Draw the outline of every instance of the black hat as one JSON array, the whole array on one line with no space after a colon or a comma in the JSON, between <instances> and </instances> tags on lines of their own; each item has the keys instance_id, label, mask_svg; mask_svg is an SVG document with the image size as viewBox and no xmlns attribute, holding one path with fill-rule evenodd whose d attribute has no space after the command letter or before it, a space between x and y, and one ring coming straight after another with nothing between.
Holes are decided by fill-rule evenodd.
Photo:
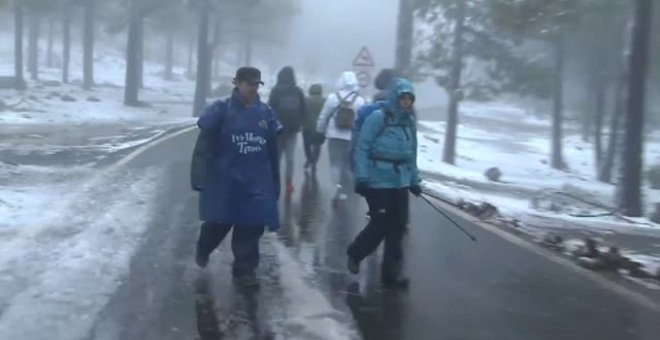
<instances>
[{"instance_id":1,"label":"black hat","mask_svg":"<svg viewBox=\"0 0 660 340\"><path fill-rule=\"evenodd\" d=\"M259 69L252 67L246 66L238 69L236 73L235 80L238 81L246 81L252 83L257 83L262 85L264 84L261 80L261 73Z\"/></svg>"}]
</instances>

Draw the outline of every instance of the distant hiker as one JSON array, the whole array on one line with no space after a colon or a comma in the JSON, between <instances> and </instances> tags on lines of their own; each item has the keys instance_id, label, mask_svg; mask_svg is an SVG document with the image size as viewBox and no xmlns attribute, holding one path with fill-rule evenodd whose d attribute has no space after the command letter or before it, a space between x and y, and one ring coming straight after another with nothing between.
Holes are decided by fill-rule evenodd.
<instances>
[{"instance_id":1,"label":"distant hiker","mask_svg":"<svg viewBox=\"0 0 660 340\"><path fill-rule=\"evenodd\" d=\"M316 131L316 127L319 116L324 105L325 99L323 96L323 89L321 84L315 84L310 87L305 108L306 108L303 135L304 149L306 157L305 170L309 170L316 171L316 165L320 156L321 150L321 146L323 143L324 136Z\"/></svg>"},{"instance_id":2,"label":"distant hiker","mask_svg":"<svg viewBox=\"0 0 660 340\"><path fill-rule=\"evenodd\" d=\"M285 170L286 190L288 194L294 192L293 179L293 172L295 151L298 135L304 122L305 106L305 95L301 88L297 86L294 71L292 67L286 66L278 74L276 86L272 90L269 99L269 104L275 112L277 118L284 127L283 131L278 140L279 150L279 160L285 155Z\"/></svg>"},{"instance_id":3,"label":"distant hiker","mask_svg":"<svg viewBox=\"0 0 660 340\"><path fill-rule=\"evenodd\" d=\"M232 249L234 255L233 274L236 284L253 288L259 283L255 273L259 260L259 241L266 226L273 231L279 228L277 201L279 194L279 166L276 135L282 128L270 107L260 101L257 90L262 83L260 70L252 67L238 68L234 82L235 88L231 97L225 100L219 100L205 109L197 124L201 130L194 154L191 172L193 189L200 192L199 212L202 225L196 249L196 262L201 268L206 267L210 255L233 228Z\"/></svg>"},{"instance_id":4,"label":"distant hiker","mask_svg":"<svg viewBox=\"0 0 660 340\"><path fill-rule=\"evenodd\" d=\"M380 279L386 288L406 288L409 280L402 275L403 256L402 241L404 230L408 220L409 204L409 191L417 196L421 195L420 179L417 164L417 148L416 125L413 106L415 99L414 91L410 82L404 79L396 79L390 90L386 107L373 113L365 120L358 137L355 152L355 172L356 182L355 191L366 198L369 208L370 219L368 224L347 249L349 271L355 274L359 273L359 265L362 260L374 252L384 240L384 252Z\"/></svg>"},{"instance_id":5,"label":"distant hiker","mask_svg":"<svg viewBox=\"0 0 660 340\"><path fill-rule=\"evenodd\" d=\"M349 154L351 135L354 122L357 116L357 112L366 102L364 98L360 96L358 92L359 88L357 78L355 72L347 71L342 74L337 84L338 91L329 95L326 100L324 106L317 123L317 132L322 133L328 141L328 149L330 161L330 168L331 177L336 187L335 200L343 200L347 198L344 186L349 184L350 170L350 163Z\"/></svg>"},{"instance_id":6,"label":"distant hiker","mask_svg":"<svg viewBox=\"0 0 660 340\"><path fill-rule=\"evenodd\" d=\"M383 101L387 100L388 93L388 89L393 79L397 78L397 71L393 69L389 68L383 68L376 77L374 81L374 86L378 91L373 97L373 102Z\"/></svg>"}]
</instances>

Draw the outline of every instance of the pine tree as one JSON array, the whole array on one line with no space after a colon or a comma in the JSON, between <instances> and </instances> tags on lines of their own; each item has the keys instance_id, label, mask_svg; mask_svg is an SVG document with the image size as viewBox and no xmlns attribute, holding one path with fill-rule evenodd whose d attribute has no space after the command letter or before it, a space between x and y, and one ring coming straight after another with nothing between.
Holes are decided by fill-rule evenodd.
<instances>
[{"instance_id":1,"label":"pine tree","mask_svg":"<svg viewBox=\"0 0 660 340\"><path fill-rule=\"evenodd\" d=\"M504 34L496 27L494 11L489 0L418 0L417 7L418 14L427 25L432 26L433 30L426 38L429 42L417 56L415 69L420 73L431 73L438 85L445 89L449 99L443 161L451 164L455 164L459 105L464 97L483 100L489 99L502 92L534 92L538 89L530 85L526 75L544 73L543 68L533 62L525 61L517 52L518 40ZM467 67L474 72L466 73L462 71Z\"/></svg>"},{"instance_id":2,"label":"pine tree","mask_svg":"<svg viewBox=\"0 0 660 340\"><path fill-rule=\"evenodd\" d=\"M632 46L629 61L630 79L628 87L628 98L627 107L624 152L622 175L622 180L619 184L621 195L619 203L620 210L628 216L641 216L643 212L641 194L641 187L644 126L645 117L644 112L648 66L649 62L650 38L652 15L653 0L636 0L634 25L632 31Z\"/></svg>"}]
</instances>

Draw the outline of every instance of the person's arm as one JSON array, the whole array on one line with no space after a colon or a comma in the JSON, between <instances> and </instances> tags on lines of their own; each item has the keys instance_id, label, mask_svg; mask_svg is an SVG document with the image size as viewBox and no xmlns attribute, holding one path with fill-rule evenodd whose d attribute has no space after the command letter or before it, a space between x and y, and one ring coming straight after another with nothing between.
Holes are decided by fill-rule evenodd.
<instances>
[{"instance_id":1,"label":"person's arm","mask_svg":"<svg viewBox=\"0 0 660 340\"><path fill-rule=\"evenodd\" d=\"M227 103L224 101L216 101L216 102L208 106L200 117L197 122L198 127L203 130L216 130L220 129L226 110Z\"/></svg>"},{"instance_id":2,"label":"person's arm","mask_svg":"<svg viewBox=\"0 0 660 340\"><path fill-rule=\"evenodd\" d=\"M360 183L364 183L368 182L368 163L370 162L369 157L373 143L376 138L383 123L383 115L379 110L366 118L359 132L355 149L354 157L355 175L356 182Z\"/></svg>"},{"instance_id":3,"label":"person's arm","mask_svg":"<svg viewBox=\"0 0 660 340\"><path fill-rule=\"evenodd\" d=\"M338 104L340 99L335 100L333 99L337 97L336 93L328 96L325 102L318 119L317 123L317 127L316 129L318 133L325 135L329 121L330 117L334 112Z\"/></svg>"},{"instance_id":4,"label":"person's arm","mask_svg":"<svg viewBox=\"0 0 660 340\"><path fill-rule=\"evenodd\" d=\"M279 96L278 92L278 87L276 86L277 87L273 87L270 93L268 100L268 105L272 110L276 110L278 102Z\"/></svg>"},{"instance_id":5,"label":"person's arm","mask_svg":"<svg viewBox=\"0 0 660 340\"><path fill-rule=\"evenodd\" d=\"M306 114L307 116L307 99L302 89L298 87L298 90L300 98L301 106L300 115L300 119L301 125L304 125Z\"/></svg>"},{"instance_id":6,"label":"person's arm","mask_svg":"<svg viewBox=\"0 0 660 340\"><path fill-rule=\"evenodd\" d=\"M411 167L412 173L411 186L420 185L421 181L420 175L417 162L418 140L417 135L416 122L413 120L411 127L413 146L413 157L411 161Z\"/></svg>"},{"instance_id":7,"label":"person's arm","mask_svg":"<svg viewBox=\"0 0 660 340\"><path fill-rule=\"evenodd\" d=\"M268 126L269 132L267 142L269 161L273 178L276 198L279 198L281 190L280 177L280 167L278 147L278 140L277 136L282 132L283 128L282 124L277 120L273 111L269 108Z\"/></svg>"},{"instance_id":8,"label":"person's arm","mask_svg":"<svg viewBox=\"0 0 660 340\"><path fill-rule=\"evenodd\" d=\"M197 191L202 191L206 176L206 162L208 158L209 146L208 148L210 131L200 130L193 151L191 162L190 177L192 190Z\"/></svg>"}]
</instances>

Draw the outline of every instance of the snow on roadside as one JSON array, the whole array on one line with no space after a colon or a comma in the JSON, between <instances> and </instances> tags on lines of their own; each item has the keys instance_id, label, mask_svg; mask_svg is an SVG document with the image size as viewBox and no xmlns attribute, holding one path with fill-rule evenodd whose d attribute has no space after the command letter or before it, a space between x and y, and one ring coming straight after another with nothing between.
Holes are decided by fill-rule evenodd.
<instances>
[{"instance_id":1,"label":"snow on roadside","mask_svg":"<svg viewBox=\"0 0 660 340\"><path fill-rule=\"evenodd\" d=\"M533 194L546 190L564 191L569 188L589 193L590 198L608 206L613 206L615 190L615 186L597 181L594 177L593 145L580 141L578 136L569 135L565 139L565 157L570 167L570 171L559 171L551 168L548 163L550 141L546 138L540 137L537 132L531 133L515 125L512 129L499 130L490 126L482 127L473 125L459 126L456 166L441 162L442 146L444 139L444 122L432 122L420 121L418 163L421 170L431 175L439 176L439 180L452 185L437 190L446 191L445 195L479 196L484 201L505 203L495 205L520 211L530 211L529 202ZM651 190L648 186L645 190L646 211L652 211L654 203L660 202L660 190ZM646 158L650 160L660 153L660 140L651 137L647 151ZM498 167L503 173L500 183L491 182L484 176L484 172L491 167ZM452 193L452 187L463 188L458 192ZM507 202L510 197L517 198L517 202ZM487 200L483 199L489 193L493 194ZM649 221L645 219L642 224L649 225Z\"/></svg>"},{"instance_id":2,"label":"snow on roadside","mask_svg":"<svg viewBox=\"0 0 660 340\"><path fill-rule=\"evenodd\" d=\"M0 339L80 339L88 335L97 315L120 283L121 276L129 270L129 260L139 245L151 217L154 191L161 173L153 168L133 173L124 173L89 186L78 183L69 183L58 190L48 191L40 187L24 193L23 207L26 211L9 220L3 216L0 245ZM35 327L34 320L39 320L39 326Z\"/></svg>"}]
</instances>

